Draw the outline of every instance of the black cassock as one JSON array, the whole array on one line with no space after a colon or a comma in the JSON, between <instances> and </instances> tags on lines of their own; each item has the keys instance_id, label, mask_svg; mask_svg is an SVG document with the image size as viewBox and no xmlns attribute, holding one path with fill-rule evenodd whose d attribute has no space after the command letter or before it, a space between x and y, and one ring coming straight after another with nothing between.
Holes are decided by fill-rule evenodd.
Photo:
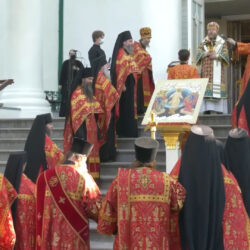
<instances>
[{"instance_id":1,"label":"black cassock","mask_svg":"<svg viewBox=\"0 0 250 250\"><path fill-rule=\"evenodd\" d=\"M116 143L115 130L115 117L114 119L115 113L115 108L113 108L111 112L111 117L109 125L107 132L107 140L105 144L101 146L99 153L100 159L101 162L114 161L115 161L116 153L116 148L115 141Z\"/></svg>"},{"instance_id":2,"label":"black cassock","mask_svg":"<svg viewBox=\"0 0 250 250\"><path fill-rule=\"evenodd\" d=\"M89 59L91 67L92 68L93 68L95 61L95 60L101 56L104 56L106 59L106 56L104 50L101 49L100 45L94 44L90 49L88 52Z\"/></svg>"},{"instance_id":3,"label":"black cassock","mask_svg":"<svg viewBox=\"0 0 250 250\"><path fill-rule=\"evenodd\" d=\"M60 117L65 117L66 111L69 107L68 106L69 101L71 92L71 87L74 80L77 74L80 70L84 68L82 63L80 61L72 59L68 59L63 62L61 72L60 74L59 85L62 86L61 92L62 96L59 114Z\"/></svg>"},{"instance_id":4,"label":"black cassock","mask_svg":"<svg viewBox=\"0 0 250 250\"><path fill-rule=\"evenodd\" d=\"M138 135L137 123L137 119L135 119L134 100L134 90L135 80L133 74L130 74L127 78L125 83L126 89L126 91L122 92L122 93L119 104L119 118L117 121L116 129L119 137L137 137Z\"/></svg>"}]
</instances>

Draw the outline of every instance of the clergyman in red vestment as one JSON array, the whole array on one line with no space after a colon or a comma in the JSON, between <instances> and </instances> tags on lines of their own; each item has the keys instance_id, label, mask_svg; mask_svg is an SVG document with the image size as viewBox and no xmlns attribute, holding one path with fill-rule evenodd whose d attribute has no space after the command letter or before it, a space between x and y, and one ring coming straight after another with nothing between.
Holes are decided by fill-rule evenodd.
<instances>
[{"instance_id":1,"label":"clergyman in red vestment","mask_svg":"<svg viewBox=\"0 0 250 250\"><path fill-rule=\"evenodd\" d=\"M93 83L94 87L95 96L97 100L100 104L104 112L98 115L98 121L97 119L98 126L100 130L100 161L110 161L108 160L114 161L116 154L116 134L115 127L114 110L114 106L118 100L119 96L115 88L112 84L110 78L109 64L107 62L105 55L96 58L92 60L94 79Z\"/></svg>"},{"instance_id":2,"label":"clergyman in red vestment","mask_svg":"<svg viewBox=\"0 0 250 250\"><path fill-rule=\"evenodd\" d=\"M62 152L52 140L50 137L52 132L53 127L51 113L46 113L48 114L37 115L33 123L25 144L24 150L27 152L27 162L26 166L25 171L26 176L34 183L36 183L37 178L40 173L48 168L52 168L59 164L64 160L64 156Z\"/></svg>"},{"instance_id":3,"label":"clergyman in red vestment","mask_svg":"<svg viewBox=\"0 0 250 250\"><path fill-rule=\"evenodd\" d=\"M247 55L247 62L245 66L245 70L241 80L240 90L238 100L235 106L234 107L232 114L232 124L233 128L238 127L245 129L249 132L250 132L250 130L247 125L250 124L249 122L250 118L246 119L247 114L245 112L244 107L241 106L243 105L238 103L244 101L241 99L244 99L245 105L246 107L246 98L250 99L249 97L249 93L245 94L246 89L249 84L250 80L250 43L246 43L238 42L234 41L232 38L228 38L227 40L230 44L234 46L236 54L237 55ZM244 93L246 97L242 98Z\"/></svg>"},{"instance_id":4,"label":"clergyman in red vestment","mask_svg":"<svg viewBox=\"0 0 250 250\"><path fill-rule=\"evenodd\" d=\"M99 128L97 123L98 115L99 114L103 113L100 103L95 99L93 88L93 73L91 68L85 68L80 71L76 79L72 88L72 92L70 106L70 112L67 116L65 123L64 138L64 153L66 154L70 149L73 141L73 137L77 137L82 138L87 141L94 145L93 149L90 154L88 158L88 169L90 174L95 178L99 178L99 171L100 163L99 152L100 146L99 137L100 133Z\"/></svg>"},{"instance_id":5,"label":"clergyman in red vestment","mask_svg":"<svg viewBox=\"0 0 250 250\"><path fill-rule=\"evenodd\" d=\"M118 174L110 186L103 202L99 217L97 230L101 233L110 235L115 234L114 249L145 249L149 250L160 249L165 250L169 249L169 242L170 212L178 213L183 205L186 193L184 188L178 182L173 179L166 173L160 172L154 169L156 164L155 159L159 143L151 138L142 137L135 140L135 148L136 160L131 168L127 169L119 169Z\"/></svg>"},{"instance_id":6,"label":"clergyman in red vestment","mask_svg":"<svg viewBox=\"0 0 250 250\"><path fill-rule=\"evenodd\" d=\"M45 250L49 249L58 250L64 249L73 250L90 250L89 233L89 223L88 218L98 221L98 213L101 206L101 195L98 187L92 177L87 170L86 159L92 149L93 145L79 138L74 138L71 150L67 154L67 160L64 164L56 166L54 169L50 169L42 173L39 177L37 183L37 199L36 222L36 232L37 236L36 245L37 250L43 249Z\"/></svg>"},{"instance_id":7,"label":"clergyman in red vestment","mask_svg":"<svg viewBox=\"0 0 250 250\"><path fill-rule=\"evenodd\" d=\"M187 79L200 78L200 76L196 68L196 67L193 66L188 64L189 56L190 58L190 53L188 50L184 49L183 49L178 52L180 63L180 64L169 68L168 73L168 78L169 80L174 79Z\"/></svg>"},{"instance_id":8,"label":"clergyman in red vestment","mask_svg":"<svg viewBox=\"0 0 250 250\"><path fill-rule=\"evenodd\" d=\"M0 249L4 250L8 250L13 249L15 244L16 238L11 210L11 206L16 198L17 194L14 188L8 180L0 173L0 205L1 203L0 210Z\"/></svg>"},{"instance_id":9,"label":"clergyman in red vestment","mask_svg":"<svg viewBox=\"0 0 250 250\"><path fill-rule=\"evenodd\" d=\"M241 128L246 130L247 132L248 130L248 134L250 137L250 77L247 85L242 95L239 100L236 104L233 111L232 116L232 124L233 128Z\"/></svg>"},{"instance_id":10,"label":"clergyman in red vestment","mask_svg":"<svg viewBox=\"0 0 250 250\"><path fill-rule=\"evenodd\" d=\"M232 45L233 45L237 56L238 55L247 55L247 61L245 66L245 70L242 77L241 81L241 85L240 89L239 98L240 98L246 88L247 85L250 77L250 43L237 42L232 39L233 38L228 38L227 41Z\"/></svg>"},{"instance_id":11,"label":"clergyman in red vestment","mask_svg":"<svg viewBox=\"0 0 250 250\"><path fill-rule=\"evenodd\" d=\"M249 218L246 211L239 186L232 173L227 171L225 167L222 165L213 131L212 129L206 126L198 126L196 125L191 128L181 159L178 160L170 175L184 186L188 194L185 201L184 206L178 217L172 213L171 220L170 233L171 237L170 245L170 249L177 250L215 249L219 250L230 249L236 249L247 250L250 246L250 229Z\"/></svg>"},{"instance_id":12,"label":"clergyman in red vestment","mask_svg":"<svg viewBox=\"0 0 250 250\"><path fill-rule=\"evenodd\" d=\"M113 85L116 89L119 96L119 102L116 103L115 111L116 123L116 132L119 137L138 137L137 120L137 74L139 70L136 63L134 59L133 53L134 49L133 40L130 31L124 31L118 35L114 48L112 56L111 69L110 71L111 75L111 81Z\"/></svg>"},{"instance_id":13,"label":"clergyman in red vestment","mask_svg":"<svg viewBox=\"0 0 250 250\"><path fill-rule=\"evenodd\" d=\"M10 154L6 167L4 175L10 182L18 193L18 197L13 204L11 208L15 229L16 235L16 239L15 250L34 250L36 245L35 246L36 232L36 226L35 222L36 218L36 208L35 191L36 185L23 173L26 163L27 156L25 151L21 151L19 152L15 152Z\"/></svg>"},{"instance_id":14,"label":"clergyman in red vestment","mask_svg":"<svg viewBox=\"0 0 250 250\"><path fill-rule=\"evenodd\" d=\"M138 114L143 114L148 106L155 87L154 84L152 69L152 59L147 49L149 46L151 38L151 30L149 27L145 27L140 29L140 34L141 38L138 42L134 42L134 59L136 63L139 70L137 86L137 110Z\"/></svg>"}]
</instances>

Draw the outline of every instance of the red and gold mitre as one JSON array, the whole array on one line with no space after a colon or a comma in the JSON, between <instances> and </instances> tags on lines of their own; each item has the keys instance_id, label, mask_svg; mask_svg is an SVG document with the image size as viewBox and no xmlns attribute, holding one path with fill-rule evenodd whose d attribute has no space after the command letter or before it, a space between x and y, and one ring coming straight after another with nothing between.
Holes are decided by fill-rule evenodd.
<instances>
[{"instance_id":1,"label":"red and gold mitre","mask_svg":"<svg viewBox=\"0 0 250 250\"><path fill-rule=\"evenodd\" d=\"M207 29L209 29L213 27L215 27L217 30L218 31L220 26L219 25L217 22L211 22L207 24Z\"/></svg>"},{"instance_id":2,"label":"red and gold mitre","mask_svg":"<svg viewBox=\"0 0 250 250\"><path fill-rule=\"evenodd\" d=\"M147 38L151 38L151 29L148 27L143 27L145 28L141 28L140 31L141 39Z\"/></svg>"}]
</instances>

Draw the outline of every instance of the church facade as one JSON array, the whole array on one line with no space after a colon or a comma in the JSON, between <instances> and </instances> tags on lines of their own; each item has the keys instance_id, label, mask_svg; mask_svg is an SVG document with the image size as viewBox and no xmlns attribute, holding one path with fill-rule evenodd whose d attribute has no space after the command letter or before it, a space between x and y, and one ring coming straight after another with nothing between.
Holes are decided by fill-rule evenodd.
<instances>
[{"instance_id":1,"label":"church facade","mask_svg":"<svg viewBox=\"0 0 250 250\"><path fill-rule=\"evenodd\" d=\"M240 7L232 13L225 12L223 7L232 4L237 1L203 0L177 0L173 1L159 0L143 0L131 1L121 0L117 1L111 0L100 1L96 0L81 1L59 0L53 1L45 0L27 1L1 0L0 5L0 39L0 52L4 59L0 61L0 79L11 78L15 79L15 84L5 89L0 95L0 102L12 109L8 110L0 110L0 116L8 118L13 117L33 117L37 114L49 111L49 104L45 99L44 90L58 91L58 73L62 61L68 58L69 49L76 49L80 58L85 65L89 65L87 53L92 44L91 34L94 30L99 29L105 31L105 41L102 47L106 51L107 59L111 56L117 34L125 30L130 30L135 41L139 39L139 28L146 26L152 27L152 39L149 50L153 60L153 70L155 80L166 79L166 67L172 61L177 60L177 51L183 47L191 50L191 64L195 57L195 51L205 34L205 25L208 20L215 19L221 24L223 34L227 35L228 27L233 15L236 21L250 19L250 17L239 11L245 9L246 0L237 0ZM216 7L219 3L221 7L220 17L216 12Z\"/></svg>"}]
</instances>

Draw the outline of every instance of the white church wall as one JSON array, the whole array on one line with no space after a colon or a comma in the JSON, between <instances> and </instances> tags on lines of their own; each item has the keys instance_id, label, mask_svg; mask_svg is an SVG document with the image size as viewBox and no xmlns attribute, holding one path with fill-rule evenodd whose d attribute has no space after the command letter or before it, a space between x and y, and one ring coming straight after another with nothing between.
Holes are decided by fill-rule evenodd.
<instances>
[{"instance_id":1,"label":"white church wall","mask_svg":"<svg viewBox=\"0 0 250 250\"><path fill-rule=\"evenodd\" d=\"M42 70L42 81L44 90L57 90L58 80L58 4L59 0L42 0L42 16L42 65L41 63ZM7 48L8 48L8 37L10 36L9 29L8 16L11 12L10 7L10 0L0 0L0 30L4 32L0 32L0 79L13 78L13 76L8 68L12 67L7 63L10 56L10 52ZM25 15L25 12L20 11L19 15ZM18 55L13 54L13 58ZM17 39L17 45L18 43L18 37Z\"/></svg>"},{"instance_id":2,"label":"white church wall","mask_svg":"<svg viewBox=\"0 0 250 250\"><path fill-rule=\"evenodd\" d=\"M4 50L3 56L4 62L4 73L3 78L13 78L16 82L2 91L1 92L0 102L7 108L12 108L7 112L0 109L0 117L11 118L29 118L41 113L46 113L50 111L50 106L45 100L42 81L42 33L42 8L41 1L25 0L16 1L14 0L10 0L3 2L4 6L3 12L5 12L4 17L4 28L1 33L5 33L2 50Z\"/></svg>"},{"instance_id":3,"label":"white church wall","mask_svg":"<svg viewBox=\"0 0 250 250\"><path fill-rule=\"evenodd\" d=\"M58 90L58 26L59 28L58 18L59 0L42 0L42 41L42 79L44 91L45 90L55 91Z\"/></svg>"},{"instance_id":4,"label":"white church wall","mask_svg":"<svg viewBox=\"0 0 250 250\"><path fill-rule=\"evenodd\" d=\"M152 28L152 37L151 46L149 50L153 58L153 67L155 80L166 78L166 69L168 64L172 61L177 59L177 53L181 46L182 28L181 19L181 0L177 0L173 1L169 0L138 0L134 1L130 0L121 0L117 1L113 0L64 0L64 60L68 58L68 51L72 48L80 50L85 59L84 63L89 65L87 52L92 45L92 40L91 35L93 30L100 29L104 31L106 35L103 47L108 58L112 56L113 47L118 34L125 30L130 30L135 40L139 40L139 29L144 26L148 26ZM58 90L58 14L59 0L52 1L48 0L42 0L42 63L42 82L44 90ZM9 67L6 62L10 53L6 47L9 32L0 32L0 51L2 60L0 60L0 78L11 78ZM8 0L0 0L0 30L8 30L7 13L10 13L8 9Z\"/></svg>"},{"instance_id":5,"label":"white church wall","mask_svg":"<svg viewBox=\"0 0 250 250\"><path fill-rule=\"evenodd\" d=\"M89 65L88 56L88 51L92 44L92 40L91 35L93 31L99 29L105 31L105 42L102 47L105 51L108 58L112 56L113 47L118 34L125 30L130 30L135 41L139 39L139 30L141 27L148 26L152 28L152 38L151 45L149 50L153 59L153 67L155 80L162 79L166 79L166 69L168 64L172 61L177 59L177 53L181 46L181 0L138 0L134 1L130 0L121 0L117 1L113 0L65 0L64 5L64 59L68 59L68 51L73 48L81 51L85 64Z\"/></svg>"},{"instance_id":6,"label":"white church wall","mask_svg":"<svg viewBox=\"0 0 250 250\"><path fill-rule=\"evenodd\" d=\"M6 48L8 36L8 31L7 33L8 27L8 15L7 17L8 9L8 0L1 0L0 3L0 47L0 59L1 57L0 64L0 79L3 79L12 78L10 74L8 74L7 70L8 66L7 64L7 60L9 56L9 52Z\"/></svg>"}]
</instances>

